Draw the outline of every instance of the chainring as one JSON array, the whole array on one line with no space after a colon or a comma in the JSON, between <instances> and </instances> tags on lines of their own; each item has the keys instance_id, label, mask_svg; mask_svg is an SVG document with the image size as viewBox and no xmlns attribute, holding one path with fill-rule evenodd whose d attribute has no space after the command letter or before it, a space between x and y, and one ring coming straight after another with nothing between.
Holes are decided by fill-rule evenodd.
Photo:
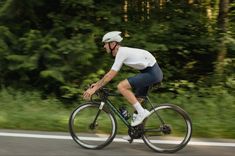
<instances>
[{"instance_id":1,"label":"chainring","mask_svg":"<svg viewBox=\"0 0 235 156\"><path fill-rule=\"evenodd\" d=\"M129 136L133 139L136 139L141 138L144 132L144 129L143 124L142 124L132 127L129 128L128 131Z\"/></svg>"}]
</instances>

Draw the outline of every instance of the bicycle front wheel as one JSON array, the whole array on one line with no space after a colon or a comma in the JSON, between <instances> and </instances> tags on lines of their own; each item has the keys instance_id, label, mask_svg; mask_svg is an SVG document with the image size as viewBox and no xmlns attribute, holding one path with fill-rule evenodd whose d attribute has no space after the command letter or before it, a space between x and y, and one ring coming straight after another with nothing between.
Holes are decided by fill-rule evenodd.
<instances>
[{"instance_id":1,"label":"bicycle front wheel","mask_svg":"<svg viewBox=\"0 0 235 156\"><path fill-rule=\"evenodd\" d=\"M104 107L101 109L99 109L100 105L100 103L93 102L89 102L81 105L72 112L70 116L69 123L69 127L70 133L74 141L84 148L93 149L100 149L106 146L111 143L115 136L117 127L116 126L116 120L114 114L108 110Z\"/></svg>"},{"instance_id":2,"label":"bicycle front wheel","mask_svg":"<svg viewBox=\"0 0 235 156\"><path fill-rule=\"evenodd\" d=\"M181 108L175 105L169 104L162 104L162 105L155 107L151 112L150 116L143 121L144 127L144 134L142 137L144 141L148 146L149 147L155 151L163 153L172 153L177 151L181 149L186 146L190 139L192 134L192 125L191 120L187 113Z\"/></svg>"}]
</instances>

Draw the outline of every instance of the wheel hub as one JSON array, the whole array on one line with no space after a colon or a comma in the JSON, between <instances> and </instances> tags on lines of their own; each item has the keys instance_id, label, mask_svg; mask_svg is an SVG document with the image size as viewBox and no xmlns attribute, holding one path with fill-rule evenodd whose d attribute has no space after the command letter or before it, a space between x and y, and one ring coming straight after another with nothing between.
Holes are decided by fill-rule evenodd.
<instances>
[{"instance_id":1,"label":"wheel hub","mask_svg":"<svg viewBox=\"0 0 235 156\"><path fill-rule=\"evenodd\" d=\"M164 125L160 127L161 131L165 134L170 134L171 132L172 131L170 126L168 125Z\"/></svg>"},{"instance_id":2,"label":"wheel hub","mask_svg":"<svg viewBox=\"0 0 235 156\"><path fill-rule=\"evenodd\" d=\"M96 123L91 123L89 126L90 129L93 130L99 125Z\"/></svg>"}]
</instances>

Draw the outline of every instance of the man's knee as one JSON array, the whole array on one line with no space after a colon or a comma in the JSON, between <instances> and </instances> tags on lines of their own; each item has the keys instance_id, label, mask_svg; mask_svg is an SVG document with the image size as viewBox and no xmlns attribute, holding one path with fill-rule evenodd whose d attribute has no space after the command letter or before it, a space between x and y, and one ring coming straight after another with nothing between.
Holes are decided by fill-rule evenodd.
<instances>
[{"instance_id":1,"label":"man's knee","mask_svg":"<svg viewBox=\"0 0 235 156\"><path fill-rule=\"evenodd\" d=\"M117 86L117 87L119 91L120 92L130 89L130 87L129 83L128 83L124 80L125 81L121 81Z\"/></svg>"},{"instance_id":2,"label":"man's knee","mask_svg":"<svg viewBox=\"0 0 235 156\"><path fill-rule=\"evenodd\" d=\"M126 90L126 87L125 86L121 81L117 86L118 91L121 92L124 90Z\"/></svg>"}]
</instances>

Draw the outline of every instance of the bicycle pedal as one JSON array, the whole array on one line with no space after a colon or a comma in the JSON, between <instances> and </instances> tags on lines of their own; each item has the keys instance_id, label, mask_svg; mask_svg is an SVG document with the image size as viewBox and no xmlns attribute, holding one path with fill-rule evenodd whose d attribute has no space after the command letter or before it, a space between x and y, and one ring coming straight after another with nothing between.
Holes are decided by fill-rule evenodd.
<instances>
[{"instance_id":1,"label":"bicycle pedal","mask_svg":"<svg viewBox=\"0 0 235 156\"><path fill-rule=\"evenodd\" d=\"M131 139L127 141L131 144L132 143L134 139L132 137Z\"/></svg>"}]
</instances>

